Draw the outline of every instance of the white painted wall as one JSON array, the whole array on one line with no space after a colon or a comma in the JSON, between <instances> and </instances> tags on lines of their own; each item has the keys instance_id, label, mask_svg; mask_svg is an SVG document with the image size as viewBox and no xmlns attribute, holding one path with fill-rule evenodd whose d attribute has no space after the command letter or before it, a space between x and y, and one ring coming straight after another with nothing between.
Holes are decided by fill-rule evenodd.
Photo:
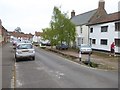
<instances>
[{"instance_id":1,"label":"white painted wall","mask_svg":"<svg viewBox=\"0 0 120 90\"><path fill-rule=\"evenodd\" d=\"M35 36L34 34L33 38L33 42L41 42L42 40L43 39L39 36Z\"/></svg>"},{"instance_id":2,"label":"white painted wall","mask_svg":"<svg viewBox=\"0 0 120 90\"><path fill-rule=\"evenodd\" d=\"M96 44L92 44L92 48L94 49L103 50L110 51L110 46L113 41L114 43L114 39L116 38L120 38L119 34L120 36L120 32L115 31L115 22L109 22L111 23L107 23L95 25L90 26L90 28L93 28L93 33L90 33L90 38L95 39L96 39ZM100 43L100 39L108 39L108 44L106 45L101 45ZM101 32L101 26L107 26L108 24L108 32ZM115 52L120 52L120 47L116 47L115 50Z\"/></svg>"},{"instance_id":3,"label":"white painted wall","mask_svg":"<svg viewBox=\"0 0 120 90\"><path fill-rule=\"evenodd\" d=\"M84 25L80 26L76 26L76 36L77 34L76 39L76 44L78 47L78 42L82 44L89 44L88 43L88 26ZM78 36L80 39L78 41ZM83 43L81 41L83 38ZM82 29L82 34L81 31L81 27Z\"/></svg>"},{"instance_id":4,"label":"white painted wall","mask_svg":"<svg viewBox=\"0 0 120 90\"><path fill-rule=\"evenodd\" d=\"M84 25L82 27L82 34L84 37L83 44L88 44L88 29L89 31L88 26Z\"/></svg>"}]
</instances>

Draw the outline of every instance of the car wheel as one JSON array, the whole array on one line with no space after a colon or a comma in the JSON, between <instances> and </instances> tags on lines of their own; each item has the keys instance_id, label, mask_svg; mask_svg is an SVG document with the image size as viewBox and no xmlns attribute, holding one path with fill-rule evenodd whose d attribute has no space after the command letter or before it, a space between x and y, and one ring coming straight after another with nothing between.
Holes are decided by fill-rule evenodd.
<instances>
[{"instance_id":1,"label":"car wheel","mask_svg":"<svg viewBox=\"0 0 120 90\"><path fill-rule=\"evenodd\" d=\"M31 60L35 60L35 56L31 58L33 59Z\"/></svg>"},{"instance_id":2,"label":"car wheel","mask_svg":"<svg viewBox=\"0 0 120 90\"><path fill-rule=\"evenodd\" d=\"M16 58L16 62L19 62L19 60L20 59Z\"/></svg>"},{"instance_id":3,"label":"car wheel","mask_svg":"<svg viewBox=\"0 0 120 90\"><path fill-rule=\"evenodd\" d=\"M16 56L15 54L15 59L17 63L19 60Z\"/></svg>"}]
</instances>

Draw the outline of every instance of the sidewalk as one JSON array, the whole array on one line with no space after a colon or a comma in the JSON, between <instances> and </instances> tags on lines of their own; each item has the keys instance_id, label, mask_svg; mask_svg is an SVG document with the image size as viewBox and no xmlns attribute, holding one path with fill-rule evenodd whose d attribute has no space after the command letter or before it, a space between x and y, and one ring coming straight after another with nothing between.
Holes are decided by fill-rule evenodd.
<instances>
[{"instance_id":1,"label":"sidewalk","mask_svg":"<svg viewBox=\"0 0 120 90\"><path fill-rule=\"evenodd\" d=\"M99 52L94 52L94 50L90 57L90 61L92 61L93 62L101 65L99 68L103 69L104 68L116 70L118 70L118 57L115 57L111 56L111 57L107 54L109 53L102 53L102 54ZM55 48L51 49L50 47L47 47L47 49L54 51L54 52L62 54L68 56L73 57L75 61L79 61L79 57L77 56L79 56L78 52L71 50L56 50ZM82 54L82 58L81 56L82 60L83 61L89 60L88 59L88 55L86 54Z\"/></svg>"}]
</instances>

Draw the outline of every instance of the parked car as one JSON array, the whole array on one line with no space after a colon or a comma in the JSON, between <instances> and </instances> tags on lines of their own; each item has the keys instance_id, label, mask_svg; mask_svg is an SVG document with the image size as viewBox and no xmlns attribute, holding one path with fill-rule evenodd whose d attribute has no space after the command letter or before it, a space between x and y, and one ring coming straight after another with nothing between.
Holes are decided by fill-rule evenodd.
<instances>
[{"instance_id":1,"label":"parked car","mask_svg":"<svg viewBox=\"0 0 120 90\"><path fill-rule=\"evenodd\" d=\"M33 45L38 46L39 46L39 42L33 42Z\"/></svg>"},{"instance_id":2,"label":"parked car","mask_svg":"<svg viewBox=\"0 0 120 90\"><path fill-rule=\"evenodd\" d=\"M47 41L41 41L40 43L43 45L47 46L51 46L51 43Z\"/></svg>"},{"instance_id":3,"label":"parked car","mask_svg":"<svg viewBox=\"0 0 120 90\"><path fill-rule=\"evenodd\" d=\"M14 40L13 40L12 44L13 42L13 49L16 49L17 44L20 43L20 40L18 39Z\"/></svg>"},{"instance_id":4,"label":"parked car","mask_svg":"<svg viewBox=\"0 0 120 90\"><path fill-rule=\"evenodd\" d=\"M92 49L90 45L85 44L81 44L79 50L80 48L81 53L92 53Z\"/></svg>"},{"instance_id":5,"label":"parked car","mask_svg":"<svg viewBox=\"0 0 120 90\"><path fill-rule=\"evenodd\" d=\"M33 43L29 40L23 40L20 42L27 43Z\"/></svg>"},{"instance_id":6,"label":"parked car","mask_svg":"<svg viewBox=\"0 0 120 90\"><path fill-rule=\"evenodd\" d=\"M40 48L44 48L42 49L46 48L46 45L41 43L39 43Z\"/></svg>"},{"instance_id":7,"label":"parked car","mask_svg":"<svg viewBox=\"0 0 120 90\"><path fill-rule=\"evenodd\" d=\"M56 45L56 49L63 50L67 50L68 49L68 45L62 44L58 45Z\"/></svg>"},{"instance_id":8,"label":"parked car","mask_svg":"<svg viewBox=\"0 0 120 90\"><path fill-rule=\"evenodd\" d=\"M16 48L15 53L15 58L17 63L21 58L32 58L32 60L35 60L35 52L34 48L31 43L19 43Z\"/></svg>"}]
</instances>

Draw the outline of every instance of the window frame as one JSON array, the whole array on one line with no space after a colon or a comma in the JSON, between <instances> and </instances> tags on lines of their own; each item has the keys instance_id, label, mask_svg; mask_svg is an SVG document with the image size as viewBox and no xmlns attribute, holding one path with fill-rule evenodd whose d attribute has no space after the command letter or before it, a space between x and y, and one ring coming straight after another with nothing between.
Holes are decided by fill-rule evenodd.
<instances>
[{"instance_id":1,"label":"window frame","mask_svg":"<svg viewBox=\"0 0 120 90\"><path fill-rule=\"evenodd\" d=\"M115 31L120 31L120 22L115 22Z\"/></svg>"},{"instance_id":2,"label":"window frame","mask_svg":"<svg viewBox=\"0 0 120 90\"><path fill-rule=\"evenodd\" d=\"M93 33L93 28L90 28L90 33Z\"/></svg>"},{"instance_id":3,"label":"window frame","mask_svg":"<svg viewBox=\"0 0 120 90\"><path fill-rule=\"evenodd\" d=\"M108 25L106 26L101 26L101 32L108 32Z\"/></svg>"},{"instance_id":4,"label":"window frame","mask_svg":"<svg viewBox=\"0 0 120 90\"><path fill-rule=\"evenodd\" d=\"M115 46L120 47L120 39L119 38L115 38L114 40L115 42Z\"/></svg>"},{"instance_id":5,"label":"window frame","mask_svg":"<svg viewBox=\"0 0 120 90\"><path fill-rule=\"evenodd\" d=\"M83 32L83 30L81 26L80 29L81 35Z\"/></svg>"},{"instance_id":6,"label":"window frame","mask_svg":"<svg viewBox=\"0 0 120 90\"><path fill-rule=\"evenodd\" d=\"M100 45L108 45L108 39L102 39L100 39ZM106 40L106 44L105 41L105 40Z\"/></svg>"},{"instance_id":7,"label":"window frame","mask_svg":"<svg viewBox=\"0 0 120 90\"><path fill-rule=\"evenodd\" d=\"M96 39L92 39L92 44L96 44Z\"/></svg>"}]
</instances>

